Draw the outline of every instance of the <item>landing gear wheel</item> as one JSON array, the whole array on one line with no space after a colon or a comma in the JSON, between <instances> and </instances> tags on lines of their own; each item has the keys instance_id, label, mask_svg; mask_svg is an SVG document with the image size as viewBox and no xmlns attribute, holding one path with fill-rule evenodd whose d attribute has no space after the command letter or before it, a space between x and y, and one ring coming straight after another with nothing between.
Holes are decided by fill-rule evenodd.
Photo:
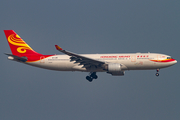
<instances>
[{"instance_id":1,"label":"landing gear wheel","mask_svg":"<svg viewBox=\"0 0 180 120\"><path fill-rule=\"evenodd\" d=\"M96 72L90 72L90 75L85 77L87 78L86 79L90 82L94 81L93 80L93 79L97 79L98 77L96 74Z\"/></svg>"},{"instance_id":2,"label":"landing gear wheel","mask_svg":"<svg viewBox=\"0 0 180 120\"><path fill-rule=\"evenodd\" d=\"M89 76L93 78L93 79L97 79L98 77L96 74L93 74Z\"/></svg>"},{"instance_id":3,"label":"landing gear wheel","mask_svg":"<svg viewBox=\"0 0 180 120\"><path fill-rule=\"evenodd\" d=\"M159 75L159 73L154 74L158 77Z\"/></svg>"},{"instance_id":4,"label":"landing gear wheel","mask_svg":"<svg viewBox=\"0 0 180 120\"><path fill-rule=\"evenodd\" d=\"M155 74L158 78L159 74L160 73L158 73L160 69L156 69L157 73Z\"/></svg>"},{"instance_id":5,"label":"landing gear wheel","mask_svg":"<svg viewBox=\"0 0 180 120\"><path fill-rule=\"evenodd\" d=\"M94 75L93 78L96 79L99 77L96 75Z\"/></svg>"},{"instance_id":6,"label":"landing gear wheel","mask_svg":"<svg viewBox=\"0 0 180 120\"><path fill-rule=\"evenodd\" d=\"M92 82L93 79L89 76L86 76L86 79L90 82Z\"/></svg>"},{"instance_id":7,"label":"landing gear wheel","mask_svg":"<svg viewBox=\"0 0 180 120\"><path fill-rule=\"evenodd\" d=\"M96 72L92 72L94 73L91 73L90 77L93 79L97 79L98 77L96 74Z\"/></svg>"}]
</instances>

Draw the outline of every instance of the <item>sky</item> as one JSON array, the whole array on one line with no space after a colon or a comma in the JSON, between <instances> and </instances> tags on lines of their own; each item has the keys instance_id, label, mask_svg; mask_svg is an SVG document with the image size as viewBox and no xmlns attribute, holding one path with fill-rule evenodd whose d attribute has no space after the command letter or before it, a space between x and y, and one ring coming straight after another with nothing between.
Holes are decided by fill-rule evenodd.
<instances>
[{"instance_id":1,"label":"sky","mask_svg":"<svg viewBox=\"0 0 180 120\"><path fill-rule=\"evenodd\" d=\"M97 73L98 79L90 83L84 78L90 73L82 72L64 72L47 70L30 66L20 63L8 60L4 53L11 53L10 49L4 34L3 30L13 29L17 33L36 51L42 54L61 54L55 49L54 45L56 44L69 51L80 54L111 53L134 53L138 52L147 53L145 52L168 54L178 61L180 58L179 52L180 38L180 0L174 0L105 0L30 0L1 0L0 5L0 55L1 63L0 69L1 73L0 82L0 120L60 120L116 120L176 120L180 118L180 84L179 63L167 68L160 70L160 77L155 76L156 70L126 71L125 76L114 76L104 73Z\"/></svg>"}]
</instances>

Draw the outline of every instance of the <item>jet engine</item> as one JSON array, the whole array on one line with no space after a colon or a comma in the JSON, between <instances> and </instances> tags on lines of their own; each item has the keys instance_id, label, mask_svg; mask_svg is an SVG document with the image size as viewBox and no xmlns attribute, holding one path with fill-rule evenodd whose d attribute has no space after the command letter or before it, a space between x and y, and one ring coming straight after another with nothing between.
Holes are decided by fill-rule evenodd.
<instances>
[{"instance_id":1,"label":"jet engine","mask_svg":"<svg viewBox=\"0 0 180 120\"><path fill-rule=\"evenodd\" d=\"M121 71L121 64L115 63L110 63L105 66L105 70L107 70L107 74L108 73L115 76L123 76L125 72L123 71Z\"/></svg>"}]
</instances>

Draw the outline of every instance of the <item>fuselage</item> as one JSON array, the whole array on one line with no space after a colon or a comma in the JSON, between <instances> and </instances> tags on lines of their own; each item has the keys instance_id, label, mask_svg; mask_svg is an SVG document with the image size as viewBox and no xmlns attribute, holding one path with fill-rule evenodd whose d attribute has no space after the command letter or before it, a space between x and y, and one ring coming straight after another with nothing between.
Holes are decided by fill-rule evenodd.
<instances>
[{"instance_id":1,"label":"fuselage","mask_svg":"<svg viewBox=\"0 0 180 120\"><path fill-rule=\"evenodd\" d=\"M97 79L98 77L95 72L106 72L112 75L118 76L122 76L125 72L123 71L130 70L145 70L156 69L157 73L156 72L156 76L159 76L159 69L163 68L168 67L176 63L177 63L177 61L169 56L164 54L150 53L135 53L113 54L77 54L63 49L57 45L55 45L55 48L60 52L65 54L63 55L44 55L39 53L35 51L16 33L12 30L4 30L5 35L9 44L12 54L5 54L8 55L8 59L23 63L34 66L46 69L61 71L79 71L90 72L90 75L85 77L88 81L92 82L93 79Z\"/></svg>"},{"instance_id":2,"label":"fuselage","mask_svg":"<svg viewBox=\"0 0 180 120\"><path fill-rule=\"evenodd\" d=\"M121 64L121 69L122 71L129 70L143 70L158 69L168 67L176 63L177 63L177 61L169 56L164 54L150 53L132 53L128 54L80 54L83 56L97 60L102 61L106 63L117 63ZM40 60L31 62L25 62L26 64L38 67L52 70L63 71L81 71L88 72L92 70L88 70L81 65L70 60L70 56L66 55L49 55L48 57L40 56ZM105 70L99 69L95 69L93 71L98 72L102 72Z\"/></svg>"}]
</instances>

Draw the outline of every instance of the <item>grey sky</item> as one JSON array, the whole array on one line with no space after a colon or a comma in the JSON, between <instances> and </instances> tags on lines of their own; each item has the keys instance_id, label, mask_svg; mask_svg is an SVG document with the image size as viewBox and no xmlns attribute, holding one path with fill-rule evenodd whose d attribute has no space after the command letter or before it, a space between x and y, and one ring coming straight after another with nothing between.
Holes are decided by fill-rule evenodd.
<instances>
[{"instance_id":1,"label":"grey sky","mask_svg":"<svg viewBox=\"0 0 180 120\"><path fill-rule=\"evenodd\" d=\"M97 73L99 78L90 83L84 77L89 73L75 72L64 72L52 71L29 66L19 63L7 60L7 56L2 53L9 53L11 52L3 31L5 29L13 29L36 51L43 54L60 54L53 45L57 44L70 51L77 53L121 53L144 52L155 52L170 55L178 61L180 58L179 54L180 36L180 0L135 0L81 0L55 0L51 1L47 0L1 0L0 5L0 52L1 65L0 69L1 73L0 86L0 120L7 120L65 120L122 120L176 120L180 118L180 98L179 63L171 67L165 69L161 69L159 78L155 76L155 70L143 71L127 71L124 77L115 77L105 73Z\"/></svg>"}]
</instances>

